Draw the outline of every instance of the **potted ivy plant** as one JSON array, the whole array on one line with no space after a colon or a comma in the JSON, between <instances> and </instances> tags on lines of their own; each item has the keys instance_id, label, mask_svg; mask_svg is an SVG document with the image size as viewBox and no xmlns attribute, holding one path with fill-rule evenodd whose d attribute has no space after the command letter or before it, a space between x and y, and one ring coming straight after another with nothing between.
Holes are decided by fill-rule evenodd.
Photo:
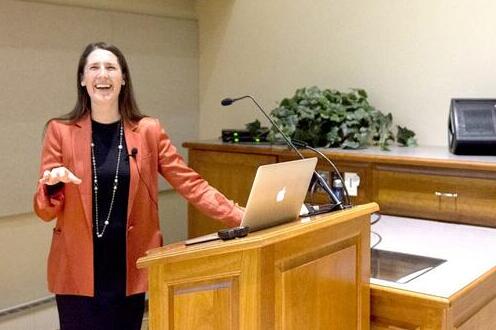
<instances>
[{"instance_id":1,"label":"potted ivy plant","mask_svg":"<svg viewBox=\"0 0 496 330\"><path fill-rule=\"evenodd\" d=\"M395 141L402 146L412 146L416 145L415 133L407 128L398 126L396 135L392 130L392 113L384 114L369 103L366 91L362 89L353 89L349 92L327 89L322 90L315 86L307 88L298 89L293 97L283 99L277 107L271 111L271 117L284 133L293 139L303 141L314 147L338 147L352 149L365 148L372 145L380 146L384 150L389 150L388 146ZM269 132L268 139L272 141L282 140L280 133L273 127ZM253 130L253 123L248 123L247 127L251 126Z\"/></svg>"}]
</instances>

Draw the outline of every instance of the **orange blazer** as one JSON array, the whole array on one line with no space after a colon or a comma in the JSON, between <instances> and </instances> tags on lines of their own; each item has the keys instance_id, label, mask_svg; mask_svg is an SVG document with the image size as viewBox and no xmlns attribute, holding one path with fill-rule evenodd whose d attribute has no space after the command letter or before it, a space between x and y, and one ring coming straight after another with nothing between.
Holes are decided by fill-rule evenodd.
<instances>
[{"instance_id":1,"label":"orange blazer","mask_svg":"<svg viewBox=\"0 0 496 330\"><path fill-rule=\"evenodd\" d=\"M89 115L75 123L69 124L53 120L48 124L42 148L40 175L46 170L64 165L83 181L80 185L65 184L61 190L52 195L48 195L46 185L39 183L34 198L34 209L37 215L45 221L56 219L48 260L48 289L56 294L94 295L92 195L92 181L90 148L91 136L91 121ZM157 177L159 173L184 197L206 215L220 220L230 226L238 225L244 212L200 177L200 175L188 167L157 120L152 118L145 118L135 123L124 122L124 132L129 155L135 147L139 152L130 162L130 181L127 216L127 282L126 291L128 295L147 291L147 270L137 269L136 262L148 250L162 245L162 236L160 231L157 204Z\"/></svg>"}]
</instances>

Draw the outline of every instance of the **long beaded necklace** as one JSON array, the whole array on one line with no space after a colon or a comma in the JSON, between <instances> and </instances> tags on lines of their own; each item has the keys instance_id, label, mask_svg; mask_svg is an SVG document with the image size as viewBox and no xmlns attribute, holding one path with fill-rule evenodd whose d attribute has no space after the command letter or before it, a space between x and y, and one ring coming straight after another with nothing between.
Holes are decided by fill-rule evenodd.
<instances>
[{"instance_id":1,"label":"long beaded necklace","mask_svg":"<svg viewBox=\"0 0 496 330\"><path fill-rule=\"evenodd\" d=\"M95 145L92 139L91 144L91 153L93 172L93 183L95 211L96 232L97 238L102 238L105 231L110 222L110 218L113 207L115 197L118 186L120 161L121 159L121 154L123 147L123 130L122 123L119 123L119 142L118 149L117 164L114 178L113 183L112 197L111 198L109 209L107 216L104 222L102 230L100 231L99 217L98 200L98 177L97 173L95 153L94 151Z\"/></svg>"}]
</instances>

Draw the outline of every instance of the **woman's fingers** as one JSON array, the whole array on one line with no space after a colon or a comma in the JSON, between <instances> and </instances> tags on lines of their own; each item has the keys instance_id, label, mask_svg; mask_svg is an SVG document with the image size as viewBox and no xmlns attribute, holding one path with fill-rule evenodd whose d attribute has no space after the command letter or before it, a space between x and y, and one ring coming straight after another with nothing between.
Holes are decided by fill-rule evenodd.
<instances>
[{"instance_id":1,"label":"woman's fingers","mask_svg":"<svg viewBox=\"0 0 496 330\"><path fill-rule=\"evenodd\" d=\"M43 184L47 184L49 180L50 174L50 170L45 170L42 176L39 180L39 182Z\"/></svg>"},{"instance_id":2,"label":"woman's fingers","mask_svg":"<svg viewBox=\"0 0 496 330\"><path fill-rule=\"evenodd\" d=\"M67 169L68 174L67 177L69 181L67 181L75 184L79 184L81 183L81 179L77 177L71 172L68 170Z\"/></svg>"},{"instance_id":3,"label":"woman's fingers","mask_svg":"<svg viewBox=\"0 0 496 330\"><path fill-rule=\"evenodd\" d=\"M74 175L71 171L64 167L58 167L51 170L45 170L43 174L42 178L40 178L39 182L44 184L53 185L60 182L67 183L81 184L81 179Z\"/></svg>"}]
</instances>

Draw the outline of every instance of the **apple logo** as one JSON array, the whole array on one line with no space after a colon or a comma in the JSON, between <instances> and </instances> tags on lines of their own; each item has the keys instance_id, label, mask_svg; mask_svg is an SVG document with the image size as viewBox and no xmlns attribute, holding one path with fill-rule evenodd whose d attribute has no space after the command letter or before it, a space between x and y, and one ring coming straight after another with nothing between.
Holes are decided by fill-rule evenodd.
<instances>
[{"instance_id":1,"label":"apple logo","mask_svg":"<svg viewBox=\"0 0 496 330\"><path fill-rule=\"evenodd\" d=\"M284 200L286 192L286 187L283 187L281 190L280 189L276 195L276 202L282 202Z\"/></svg>"}]
</instances>

